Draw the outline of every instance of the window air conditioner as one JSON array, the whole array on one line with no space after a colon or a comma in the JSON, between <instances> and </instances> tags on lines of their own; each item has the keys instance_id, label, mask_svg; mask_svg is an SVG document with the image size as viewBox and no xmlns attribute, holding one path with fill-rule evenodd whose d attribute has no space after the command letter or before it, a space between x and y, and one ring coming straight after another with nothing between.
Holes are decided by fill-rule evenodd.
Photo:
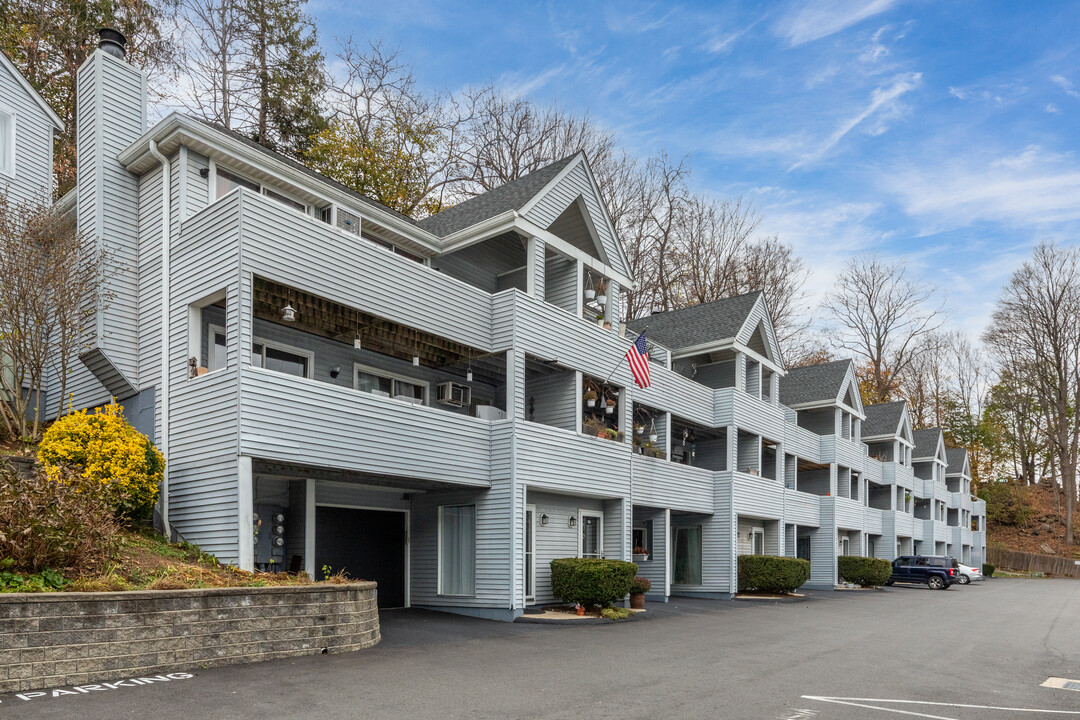
<instances>
[{"instance_id":1,"label":"window air conditioner","mask_svg":"<svg viewBox=\"0 0 1080 720\"><path fill-rule=\"evenodd\" d=\"M461 407L469 406L471 402L471 389L468 385L463 385L451 382L438 383L437 390L437 401L442 404L453 405Z\"/></svg>"}]
</instances>

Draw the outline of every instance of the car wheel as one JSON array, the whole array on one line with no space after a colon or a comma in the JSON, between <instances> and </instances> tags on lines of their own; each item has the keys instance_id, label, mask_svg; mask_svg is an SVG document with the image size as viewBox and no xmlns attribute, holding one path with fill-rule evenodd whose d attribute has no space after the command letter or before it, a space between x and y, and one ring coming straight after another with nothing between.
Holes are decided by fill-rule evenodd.
<instances>
[{"instance_id":1,"label":"car wheel","mask_svg":"<svg viewBox=\"0 0 1080 720\"><path fill-rule=\"evenodd\" d=\"M886 581L885 584L887 586L891 586L894 584L892 580L888 580L890 581Z\"/></svg>"},{"instance_id":2,"label":"car wheel","mask_svg":"<svg viewBox=\"0 0 1080 720\"><path fill-rule=\"evenodd\" d=\"M943 578L938 575L931 575L927 580L927 584L930 589L935 590L940 590L945 588L945 582Z\"/></svg>"},{"instance_id":3,"label":"car wheel","mask_svg":"<svg viewBox=\"0 0 1080 720\"><path fill-rule=\"evenodd\" d=\"M971 581L969 577L961 574L959 578L958 577L958 582L961 584L969 584Z\"/></svg>"}]
</instances>

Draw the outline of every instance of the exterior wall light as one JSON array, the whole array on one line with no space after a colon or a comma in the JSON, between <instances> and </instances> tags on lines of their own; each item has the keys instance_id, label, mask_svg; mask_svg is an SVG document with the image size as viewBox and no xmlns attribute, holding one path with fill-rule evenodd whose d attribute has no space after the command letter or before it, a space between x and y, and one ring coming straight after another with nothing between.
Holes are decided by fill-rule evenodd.
<instances>
[{"instance_id":1,"label":"exterior wall light","mask_svg":"<svg viewBox=\"0 0 1080 720\"><path fill-rule=\"evenodd\" d=\"M568 527L573 528L575 527L577 523L577 517L572 515L568 517Z\"/></svg>"},{"instance_id":2,"label":"exterior wall light","mask_svg":"<svg viewBox=\"0 0 1080 720\"><path fill-rule=\"evenodd\" d=\"M283 320L289 322L295 322L296 318L296 310L290 305L292 304L287 304L283 309L282 307L281 313Z\"/></svg>"},{"instance_id":3,"label":"exterior wall light","mask_svg":"<svg viewBox=\"0 0 1080 720\"><path fill-rule=\"evenodd\" d=\"M341 366L334 366L330 371L330 377L334 379L338 378L341 370Z\"/></svg>"},{"instance_id":4,"label":"exterior wall light","mask_svg":"<svg viewBox=\"0 0 1080 720\"><path fill-rule=\"evenodd\" d=\"M541 526L545 526L548 524L549 518L547 514L542 514L539 519L540 523Z\"/></svg>"}]
</instances>

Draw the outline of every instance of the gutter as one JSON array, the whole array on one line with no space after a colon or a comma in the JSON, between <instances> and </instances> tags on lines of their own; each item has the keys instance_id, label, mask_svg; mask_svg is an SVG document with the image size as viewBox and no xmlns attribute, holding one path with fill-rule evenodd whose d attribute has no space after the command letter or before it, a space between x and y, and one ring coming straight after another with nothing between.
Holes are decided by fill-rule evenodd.
<instances>
[{"instance_id":1,"label":"gutter","mask_svg":"<svg viewBox=\"0 0 1080 720\"><path fill-rule=\"evenodd\" d=\"M162 516L164 535L168 538L172 538L169 520L169 427L170 415L169 368L168 355L169 349L170 277L170 237L171 163L158 149L157 144L152 138L149 142L149 152L162 166L162 190L161 290L162 296L161 323L161 431L160 448L166 462L163 472L161 499Z\"/></svg>"}]
</instances>

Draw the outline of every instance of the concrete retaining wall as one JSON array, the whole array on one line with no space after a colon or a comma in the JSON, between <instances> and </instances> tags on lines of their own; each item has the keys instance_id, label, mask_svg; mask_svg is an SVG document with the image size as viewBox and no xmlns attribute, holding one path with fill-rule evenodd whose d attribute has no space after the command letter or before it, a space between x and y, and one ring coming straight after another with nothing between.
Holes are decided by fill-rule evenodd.
<instances>
[{"instance_id":1,"label":"concrete retaining wall","mask_svg":"<svg viewBox=\"0 0 1080 720\"><path fill-rule=\"evenodd\" d=\"M309 654L353 651L373 646L381 640L374 582L359 582L345 585L92 593L0 594L0 692L12 692L179 671L204 667L246 663Z\"/></svg>"}]
</instances>

